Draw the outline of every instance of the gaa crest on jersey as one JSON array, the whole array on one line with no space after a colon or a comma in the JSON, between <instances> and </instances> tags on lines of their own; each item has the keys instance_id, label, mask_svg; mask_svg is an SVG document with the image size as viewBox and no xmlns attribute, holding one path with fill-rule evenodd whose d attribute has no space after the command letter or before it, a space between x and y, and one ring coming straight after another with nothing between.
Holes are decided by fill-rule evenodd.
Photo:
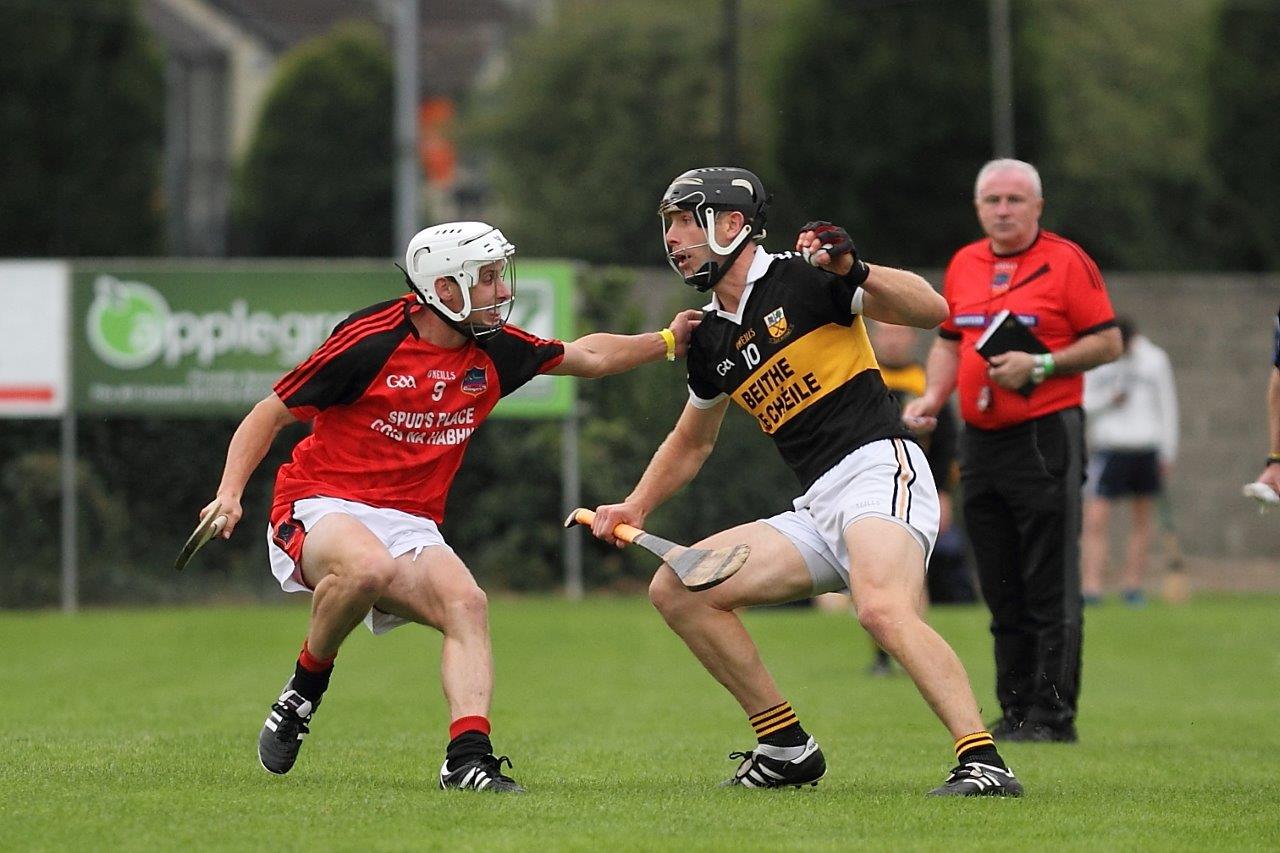
<instances>
[{"instance_id":1,"label":"gaa crest on jersey","mask_svg":"<svg viewBox=\"0 0 1280 853\"><path fill-rule=\"evenodd\" d=\"M477 396L485 392L487 388L487 377L485 368L482 366L476 366L468 369L462 378L461 387L462 392L473 396Z\"/></svg>"},{"instance_id":2,"label":"gaa crest on jersey","mask_svg":"<svg viewBox=\"0 0 1280 853\"><path fill-rule=\"evenodd\" d=\"M1000 260L1002 261L996 261L993 267L993 276L991 284L991 291L994 293L1000 293L1006 291L1009 287L1017 268L1017 262Z\"/></svg>"},{"instance_id":3,"label":"gaa crest on jersey","mask_svg":"<svg viewBox=\"0 0 1280 853\"><path fill-rule=\"evenodd\" d=\"M786 318L782 306L767 314L764 319L771 340L775 342L783 340L789 335L791 328Z\"/></svg>"}]
</instances>

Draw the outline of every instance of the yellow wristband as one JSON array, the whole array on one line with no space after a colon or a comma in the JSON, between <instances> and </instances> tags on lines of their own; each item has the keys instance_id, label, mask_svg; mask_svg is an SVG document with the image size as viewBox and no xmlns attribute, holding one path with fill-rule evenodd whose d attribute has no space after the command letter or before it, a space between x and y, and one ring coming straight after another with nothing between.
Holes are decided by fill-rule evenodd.
<instances>
[{"instance_id":1,"label":"yellow wristband","mask_svg":"<svg viewBox=\"0 0 1280 853\"><path fill-rule=\"evenodd\" d=\"M675 360L676 352L676 340L674 332L669 328L663 328L658 332L663 339L666 345L666 360L670 362Z\"/></svg>"}]
</instances>

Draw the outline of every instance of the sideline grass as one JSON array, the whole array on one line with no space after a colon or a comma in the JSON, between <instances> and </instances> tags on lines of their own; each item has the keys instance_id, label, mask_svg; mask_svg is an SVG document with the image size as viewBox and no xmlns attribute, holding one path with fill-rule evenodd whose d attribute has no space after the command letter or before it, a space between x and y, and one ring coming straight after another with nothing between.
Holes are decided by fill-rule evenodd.
<instances>
[{"instance_id":1,"label":"sideline grass","mask_svg":"<svg viewBox=\"0 0 1280 853\"><path fill-rule=\"evenodd\" d=\"M1088 613L1079 745L1009 745L1003 751L1029 789L1021 801L940 801L922 797L950 768L949 740L905 677L876 680L864 674L870 648L851 618L794 608L751 612L747 620L782 688L827 753L830 774L816 790L765 792L716 789L735 766L725 755L753 742L741 712L640 600L592 600L578 606L550 599L495 600L491 615L498 672L494 740L531 794L504 799L434 789L448 723L436 673L439 639L414 626L375 639L361 629L344 647L334 681L297 766L288 777L270 777L256 763L255 738L266 709L288 672L306 622L299 606L0 614L0 848L9 849L601 849L1019 849L1050 848L1201 849L1280 848L1280 729L1275 724L1280 678L1280 598L1206 598L1182 609L1104 607ZM930 619L965 658L981 701L992 707L990 650L981 609L935 609Z\"/></svg>"}]
</instances>

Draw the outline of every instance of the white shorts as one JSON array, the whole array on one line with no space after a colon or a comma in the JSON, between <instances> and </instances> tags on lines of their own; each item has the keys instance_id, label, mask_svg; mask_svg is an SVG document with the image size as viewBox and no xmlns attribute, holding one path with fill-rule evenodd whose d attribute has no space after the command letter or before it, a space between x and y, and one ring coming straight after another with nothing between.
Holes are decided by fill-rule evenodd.
<instances>
[{"instance_id":1,"label":"white shorts","mask_svg":"<svg viewBox=\"0 0 1280 853\"><path fill-rule=\"evenodd\" d=\"M449 548L434 521L393 509L372 507L361 503L328 497L304 498L293 502L291 514L286 507L273 510L273 523L267 529L268 548L272 572L285 592L311 592L302 575L300 563L303 541L307 532L326 515L337 513L349 515L369 529L388 550L393 559L411 551L418 553L429 546ZM410 621L373 608L366 616L365 623L374 634L381 634Z\"/></svg>"},{"instance_id":2,"label":"white shorts","mask_svg":"<svg viewBox=\"0 0 1280 853\"><path fill-rule=\"evenodd\" d=\"M913 441L896 438L876 441L860 447L822 475L804 494L793 502L794 510L762 520L787 537L803 555L814 584L814 594L849 590L849 556L843 533L851 523L865 517L883 518L905 527L922 547L926 567L937 538L940 521L940 507L936 487L923 450Z\"/></svg>"}]
</instances>

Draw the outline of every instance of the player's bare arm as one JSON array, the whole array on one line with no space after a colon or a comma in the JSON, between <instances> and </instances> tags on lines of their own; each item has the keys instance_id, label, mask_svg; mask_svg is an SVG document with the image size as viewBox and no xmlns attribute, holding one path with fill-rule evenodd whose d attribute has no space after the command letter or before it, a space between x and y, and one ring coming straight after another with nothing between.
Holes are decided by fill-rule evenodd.
<instances>
[{"instance_id":1,"label":"player's bare arm","mask_svg":"<svg viewBox=\"0 0 1280 853\"><path fill-rule=\"evenodd\" d=\"M201 516L216 504L221 506L220 513L227 516L227 522L221 533L222 538L229 538L243 513L240 502L245 484L265 455L280 430L296 420L276 394L272 393L257 404L241 422L229 444L226 463L216 498L201 511Z\"/></svg>"},{"instance_id":2,"label":"player's bare arm","mask_svg":"<svg viewBox=\"0 0 1280 853\"><path fill-rule=\"evenodd\" d=\"M1113 327L1086 335L1068 346L1052 353L1054 373L1066 374L1083 372L1116 359L1123 353L1122 337L1118 328ZM1007 389L1014 390L1024 385L1030 379L1037 364L1036 356L1023 352L1012 351L992 357L989 375L996 384Z\"/></svg>"},{"instance_id":3,"label":"player's bare arm","mask_svg":"<svg viewBox=\"0 0 1280 853\"><path fill-rule=\"evenodd\" d=\"M944 321L949 313L946 301L925 279L914 272L872 264L868 264L869 274L863 285L863 314L877 321L926 329L932 329Z\"/></svg>"},{"instance_id":4,"label":"player's bare arm","mask_svg":"<svg viewBox=\"0 0 1280 853\"><path fill-rule=\"evenodd\" d=\"M860 260L848 232L843 228L824 221L807 223L797 237L796 250L812 264L839 276L848 276L857 266L865 269L865 279L861 285L863 292L863 313L868 317L882 322L928 329L934 328L948 317L948 304L924 278L910 271L866 263Z\"/></svg>"},{"instance_id":5,"label":"player's bare arm","mask_svg":"<svg viewBox=\"0 0 1280 853\"><path fill-rule=\"evenodd\" d=\"M1268 420L1269 452L1268 459L1280 457L1280 368L1272 368L1268 389ZM1280 496L1280 462L1274 463L1268 462L1256 481L1267 485Z\"/></svg>"},{"instance_id":6,"label":"player's bare arm","mask_svg":"<svg viewBox=\"0 0 1280 853\"><path fill-rule=\"evenodd\" d=\"M558 375L571 375L587 378L597 378L624 372L642 364L663 359L669 355L667 338L660 331L634 335L621 335L606 333L593 333L571 342L566 342L564 359L550 373ZM668 327L673 338L673 349L669 353L675 357L683 357L687 352L691 333L701 321L702 312L696 309L690 309L677 313Z\"/></svg>"},{"instance_id":7,"label":"player's bare arm","mask_svg":"<svg viewBox=\"0 0 1280 853\"><path fill-rule=\"evenodd\" d=\"M621 522L642 528L648 514L694 478L714 448L729 402L727 397L712 407L703 410L688 402L674 428L657 450L637 485L622 503L597 506L592 534L619 547L625 544L614 537L612 532Z\"/></svg>"},{"instance_id":8,"label":"player's bare arm","mask_svg":"<svg viewBox=\"0 0 1280 853\"><path fill-rule=\"evenodd\" d=\"M902 420L908 428L921 433L931 432L937 425L937 415L956 387L959 361L959 341L939 337L934 341L926 362L926 389L921 396L909 402L903 407Z\"/></svg>"}]
</instances>

